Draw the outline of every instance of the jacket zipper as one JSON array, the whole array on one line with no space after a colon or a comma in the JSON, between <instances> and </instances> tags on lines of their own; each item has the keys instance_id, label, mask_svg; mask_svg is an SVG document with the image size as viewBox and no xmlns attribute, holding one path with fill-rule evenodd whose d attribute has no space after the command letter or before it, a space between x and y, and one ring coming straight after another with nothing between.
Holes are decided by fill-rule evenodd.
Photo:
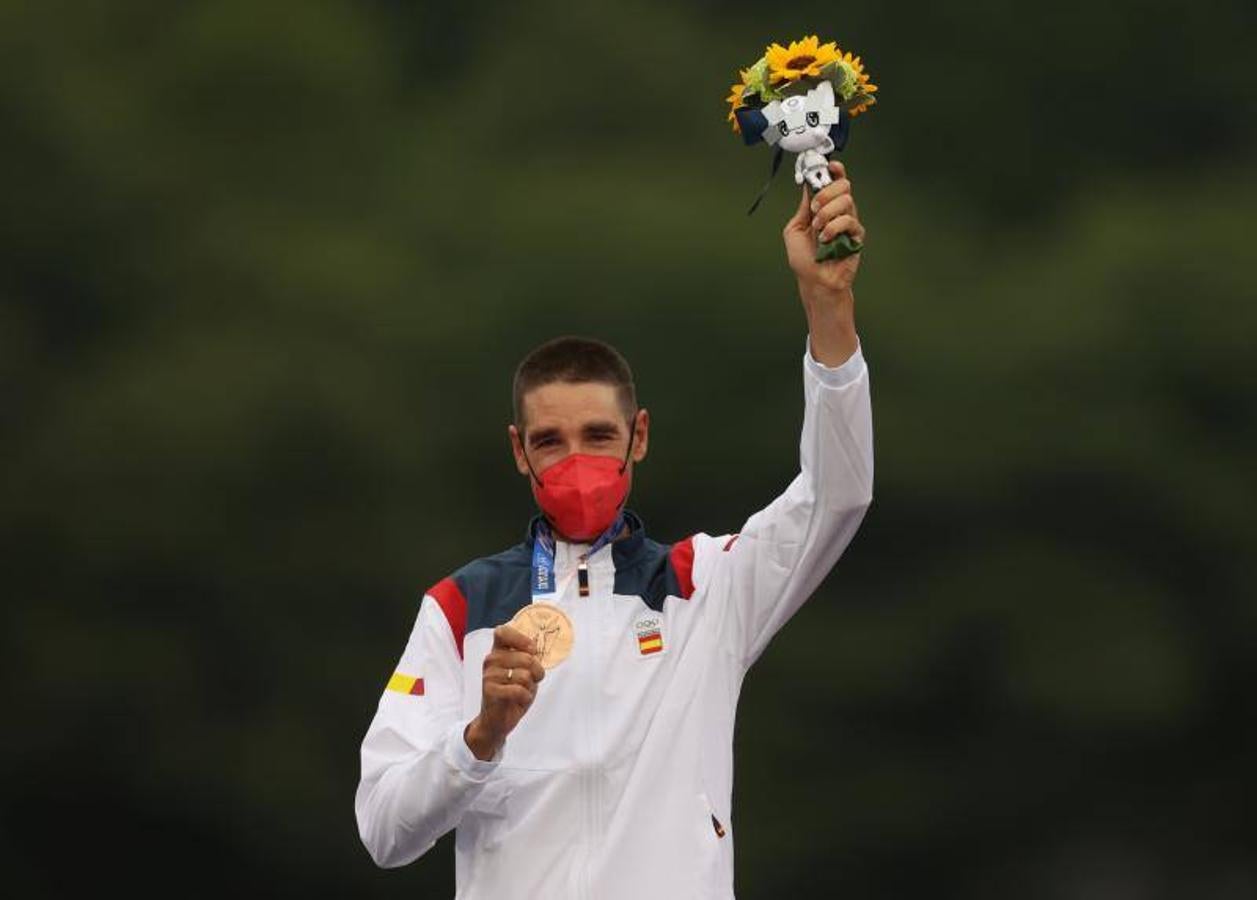
<instances>
[{"instance_id":1,"label":"jacket zipper","mask_svg":"<svg viewBox=\"0 0 1257 900\"><path fill-rule=\"evenodd\" d=\"M593 653L594 643L587 643L588 651L582 654L583 669L580 680L585 691L581 721L583 735L580 779L581 805L584 833L582 837L583 853L576 881L577 896L587 899L592 898L591 885L591 863L593 851L593 837L595 817L590 769L593 756L592 704L587 692L595 680L591 675L595 662ZM588 576L585 556L581 555L577 561L577 583L579 596L584 597L588 595ZM580 604L572 611L580 617L581 625L578 634L582 631L595 635L595 630L590 623L592 613L589 604Z\"/></svg>"},{"instance_id":2,"label":"jacket zipper","mask_svg":"<svg viewBox=\"0 0 1257 900\"><path fill-rule=\"evenodd\" d=\"M587 756L583 776L590 828L587 835L582 888L582 892L586 898L594 898L592 872L592 864L598 843L601 826L601 814L596 766L598 735L596 718L598 706L596 694L599 682L598 677L586 677L585 681L588 691L585 707L586 713ZM597 639L599 605L595 602L585 605L585 618L590 624L588 629L592 639L590 644L591 650L587 657L592 671L596 672L600 661L600 645ZM583 598L590 597L590 584L587 552L579 557L577 569L578 595Z\"/></svg>"}]
</instances>

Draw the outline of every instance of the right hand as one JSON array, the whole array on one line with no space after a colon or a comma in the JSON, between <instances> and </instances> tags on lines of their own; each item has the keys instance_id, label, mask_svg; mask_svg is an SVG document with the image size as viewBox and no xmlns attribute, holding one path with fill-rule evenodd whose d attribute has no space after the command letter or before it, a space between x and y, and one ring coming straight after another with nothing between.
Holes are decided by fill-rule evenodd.
<instances>
[{"instance_id":1,"label":"right hand","mask_svg":"<svg viewBox=\"0 0 1257 900\"><path fill-rule=\"evenodd\" d=\"M848 300L863 253L856 253L840 260L814 261L818 241L831 241L844 232L862 244L865 239L865 229L859 218L849 178L842 162L831 160L827 163L831 182L813 195L809 184L804 186L799 205L793 217L786 223L783 232L788 261L798 280L800 292L806 303L810 296L826 305Z\"/></svg>"},{"instance_id":2,"label":"right hand","mask_svg":"<svg viewBox=\"0 0 1257 900\"><path fill-rule=\"evenodd\" d=\"M495 627L493 647L484 660L482 671L482 704L480 712L464 730L464 740L478 759L488 760L495 754L532 704L539 682L545 677L545 670L536 655L535 641L509 625Z\"/></svg>"}]
</instances>

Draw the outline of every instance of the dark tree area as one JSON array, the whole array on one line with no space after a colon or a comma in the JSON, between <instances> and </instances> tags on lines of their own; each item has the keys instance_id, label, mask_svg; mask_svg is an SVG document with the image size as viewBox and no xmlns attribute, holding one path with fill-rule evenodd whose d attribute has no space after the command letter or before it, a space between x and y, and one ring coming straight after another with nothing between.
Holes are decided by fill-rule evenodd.
<instances>
[{"instance_id":1,"label":"dark tree area","mask_svg":"<svg viewBox=\"0 0 1257 900\"><path fill-rule=\"evenodd\" d=\"M1257 194L1253 5L1230 0L1031 4L626 3L164 2L0 3L0 541L3 547L3 862L12 897L63 897L106 886L198 897L243 890L335 897L452 897L452 841L401 871L378 871L358 841L353 815L359 744L427 586L469 560L518 542L534 506L507 452L511 371L525 351L555 333L597 334L625 351L655 427L631 503L656 539L732 531L788 484L797 463L805 323L779 232L799 199L787 165L754 217L744 212L768 172L768 150L742 147L725 122L727 87L767 44L815 32L861 55L881 102L856 120L844 155L869 237L855 293L873 393L877 467L874 507L840 565L750 672L739 709L734 806L739 897L1233 899L1257 896L1253 803L1256 718L1257 289L1252 244Z\"/></svg>"}]
</instances>

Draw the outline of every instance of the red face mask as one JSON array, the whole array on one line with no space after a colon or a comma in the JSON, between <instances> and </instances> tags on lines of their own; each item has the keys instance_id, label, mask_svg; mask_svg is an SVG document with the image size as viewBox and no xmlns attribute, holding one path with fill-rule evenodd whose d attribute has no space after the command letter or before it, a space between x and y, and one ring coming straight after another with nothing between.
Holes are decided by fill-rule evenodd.
<instances>
[{"instance_id":1,"label":"red face mask","mask_svg":"<svg viewBox=\"0 0 1257 900\"><path fill-rule=\"evenodd\" d=\"M609 527L627 498L630 486L630 476L627 466L633 440L631 433L628 451L623 462L613 457L579 453L569 455L544 470L544 478L537 475L528 462L532 476L532 491L536 502L555 528L567 537L579 541L592 540Z\"/></svg>"}]
</instances>

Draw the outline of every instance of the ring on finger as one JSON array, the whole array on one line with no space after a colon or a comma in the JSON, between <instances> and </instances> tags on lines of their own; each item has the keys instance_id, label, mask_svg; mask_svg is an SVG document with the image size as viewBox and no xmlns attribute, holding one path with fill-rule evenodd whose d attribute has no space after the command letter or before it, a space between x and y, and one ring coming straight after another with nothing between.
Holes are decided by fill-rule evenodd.
<instances>
[{"instance_id":1,"label":"ring on finger","mask_svg":"<svg viewBox=\"0 0 1257 900\"><path fill-rule=\"evenodd\" d=\"M513 668L509 668L507 673L506 680L509 682L513 679Z\"/></svg>"}]
</instances>

